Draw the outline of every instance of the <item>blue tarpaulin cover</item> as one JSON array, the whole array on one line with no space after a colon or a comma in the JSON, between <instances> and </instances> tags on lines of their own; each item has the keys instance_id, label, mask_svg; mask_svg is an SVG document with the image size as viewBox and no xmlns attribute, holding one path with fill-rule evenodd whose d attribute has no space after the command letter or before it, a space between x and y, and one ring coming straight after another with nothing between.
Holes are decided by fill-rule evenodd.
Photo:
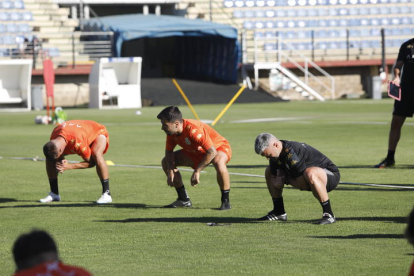
<instances>
[{"instance_id":1,"label":"blue tarpaulin cover","mask_svg":"<svg viewBox=\"0 0 414 276\"><path fill-rule=\"evenodd\" d=\"M216 37L220 40L219 47L225 47L222 52L226 55L219 53L220 59L228 59L228 63L219 71L227 71L224 78L218 78L224 81L236 82L237 68L239 53L239 45L237 41L237 29L228 25L214 23L197 19L187 19L179 16L131 14L128 15L107 16L97 19L91 19L84 22L84 31L110 31L114 32L114 41L115 47L114 52L115 56L120 57L122 49L122 44L127 41L143 38L161 38L174 36L175 37L205 37L212 38ZM211 64L218 63L214 61L215 57L211 57ZM225 43L222 41L230 41ZM208 55L208 52L204 54Z\"/></svg>"}]
</instances>

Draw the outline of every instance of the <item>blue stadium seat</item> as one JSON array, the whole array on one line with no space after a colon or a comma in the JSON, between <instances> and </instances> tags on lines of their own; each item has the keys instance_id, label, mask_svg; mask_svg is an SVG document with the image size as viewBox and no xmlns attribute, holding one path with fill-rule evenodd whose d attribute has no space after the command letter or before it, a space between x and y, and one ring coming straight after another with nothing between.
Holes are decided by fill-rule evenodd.
<instances>
[{"instance_id":1,"label":"blue stadium seat","mask_svg":"<svg viewBox=\"0 0 414 276\"><path fill-rule=\"evenodd\" d=\"M295 33L292 31L287 31L286 30L285 35L284 37L288 38L292 39L290 38L295 38Z\"/></svg>"},{"instance_id":2,"label":"blue stadium seat","mask_svg":"<svg viewBox=\"0 0 414 276\"><path fill-rule=\"evenodd\" d=\"M386 26L390 25L390 19L385 17L383 18L381 18L381 25Z\"/></svg>"},{"instance_id":3,"label":"blue stadium seat","mask_svg":"<svg viewBox=\"0 0 414 276\"><path fill-rule=\"evenodd\" d=\"M338 20L334 19L330 19L329 22L329 26L331 27L335 27L339 25L339 24Z\"/></svg>"},{"instance_id":4,"label":"blue stadium seat","mask_svg":"<svg viewBox=\"0 0 414 276\"><path fill-rule=\"evenodd\" d=\"M321 49L323 50L328 48L328 46L326 42L318 42L317 44L316 42L315 48L317 49Z\"/></svg>"},{"instance_id":5,"label":"blue stadium seat","mask_svg":"<svg viewBox=\"0 0 414 276\"><path fill-rule=\"evenodd\" d=\"M285 17L286 15L286 10L282 10L280 9L276 11L277 18L278 17Z\"/></svg>"},{"instance_id":6,"label":"blue stadium seat","mask_svg":"<svg viewBox=\"0 0 414 276\"><path fill-rule=\"evenodd\" d=\"M410 17L402 17L401 20L401 24L406 25L411 25L412 23L412 21Z\"/></svg>"},{"instance_id":7,"label":"blue stadium seat","mask_svg":"<svg viewBox=\"0 0 414 276\"><path fill-rule=\"evenodd\" d=\"M297 16L297 14L296 9L291 9L287 11L287 16L292 18Z\"/></svg>"},{"instance_id":8,"label":"blue stadium seat","mask_svg":"<svg viewBox=\"0 0 414 276\"><path fill-rule=\"evenodd\" d=\"M273 10L266 10L265 13L266 17L276 17L276 12Z\"/></svg>"},{"instance_id":9,"label":"blue stadium seat","mask_svg":"<svg viewBox=\"0 0 414 276\"><path fill-rule=\"evenodd\" d=\"M18 21L22 20L22 17L20 13L16 12L11 12L10 15L10 20L13 21Z\"/></svg>"},{"instance_id":10,"label":"blue stadium seat","mask_svg":"<svg viewBox=\"0 0 414 276\"><path fill-rule=\"evenodd\" d=\"M0 3L1 4L1 8L4 9L9 9L13 8L13 5L11 1L7 0L2 0Z\"/></svg>"},{"instance_id":11,"label":"blue stadium seat","mask_svg":"<svg viewBox=\"0 0 414 276\"><path fill-rule=\"evenodd\" d=\"M318 15L318 9L308 9L308 16L310 17L314 17Z\"/></svg>"},{"instance_id":12,"label":"blue stadium seat","mask_svg":"<svg viewBox=\"0 0 414 276\"><path fill-rule=\"evenodd\" d=\"M273 21L267 21L264 23L265 27L266 28L270 29L275 27L275 22Z\"/></svg>"},{"instance_id":13,"label":"blue stadium seat","mask_svg":"<svg viewBox=\"0 0 414 276\"><path fill-rule=\"evenodd\" d=\"M352 37L359 37L361 34L359 29L350 29L349 32L349 36Z\"/></svg>"},{"instance_id":14,"label":"blue stadium seat","mask_svg":"<svg viewBox=\"0 0 414 276\"><path fill-rule=\"evenodd\" d=\"M267 0L266 2L266 6L271 7L273 7L277 5L276 1L274 0Z\"/></svg>"},{"instance_id":15,"label":"blue stadium seat","mask_svg":"<svg viewBox=\"0 0 414 276\"><path fill-rule=\"evenodd\" d=\"M362 15L369 15L370 13L370 12L369 8L365 7L360 7L359 10L359 14Z\"/></svg>"},{"instance_id":16,"label":"blue stadium seat","mask_svg":"<svg viewBox=\"0 0 414 276\"><path fill-rule=\"evenodd\" d=\"M261 18L265 17L265 12L262 10L256 10L255 17L257 18Z\"/></svg>"},{"instance_id":17,"label":"blue stadium seat","mask_svg":"<svg viewBox=\"0 0 414 276\"><path fill-rule=\"evenodd\" d=\"M403 27L402 30L402 34L407 35L411 35L412 33L411 29L407 27Z\"/></svg>"},{"instance_id":18,"label":"blue stadium seat","mask_svg":"<svg viewBox=\"0 0 414 276\"><path fill-rule=\"evenodd\" d=\"M0 48L0 56L2 57L6 57L10 56L10 50L7 48ZM1 39L0 37L0 44L4 44L3 41L2 37Z\"/></svg>"},{"instance_id":19,"label":"blue stadium seat","mask_svg":"<svg viewBox=\"0 0 414 276\"><path fill-rule=\"evenodd\" d=\"M16 24L12 23L13 24L7 24L7 32L11 33L15 33L19 31L19 30Z\"/></svg>"},{"instance_id":20,"label":"blue stadium seat","mask_svg":"<svg viewBox=\"0 0 414 276\"><path fill-rule=\"evenodd\" d=\"M362 42L361 40L360 47L360 48L364 48L363 49L367 48L371 48L372 46L371 41L367 40L363 40Z\"/></svg>"},{"instance_id":21,"label":"blue stadium seat","mask_svg":"<svg viewBox=\"0 0 414 276\"><path fill-rule=\"evenodd\" d=\"M253 29L254 27L254 23L250 21L244 21L243 25L245 29Z\"/></svg>"},{"instance_id":22,"label":"blue stadium seat","mask_svg":"<svg viewBox=\"0 0 414 276\"><path fill-rule=\"evenodd\" d=\"M30 26L26 23L21 23L17 26L19 27L19 32L24 33L28 33L32 31Z\"/></svg>"},{"instance_id":23,"label":"blue stadium seat","mask_svg":"<svg viewBox=\"0 0 414 276\"><path fill-rule=\"evenodd\" d=\"M381 29L379 28L372 28L370 31L370 35L373 36L380 36L381 34Z\"/></svg>"},{"instance_id":24,"label":"blue stadium seat","mask_svg":"<svg viewBox=\"0 0 414 276\"><path fill-rule=\"evenodd\" d=\"M269 38L276 37L276 33L271 31L268 31L264 33L264 37Z\"/></svg>"},{"instance_id":25,"label":"blue stadium seat","mask_svg":"<svg viewBox=\"0 0 414 276\"><path fill-rule=\"evenodd\" d=\"M402 31L402 29L398 28L395 28L391 29L392 36L393 35L399 35L403 34Z\"/></svg>"},{"instance_id":26,"label":"blue stadium seat","mask_svg":"<svg viewBox=\"0 0 414 276\"><path fill-rule=\"evenodd\" d=\"M369 9L369 13L372 15L378 15L380 12L379 8L375 6L371 6Z\"/></svg>"},{"instance_id":27,"label":"blue stadium seat","mask_svg":"<svg viewBox=\"0 0 414 276\"><path fill-rule=\"evenodd\" d=\"M400 18L396 17L391 19L391 24L394 25L400 25L401 21Z\"/></svg>"},{"instance_id":28,"label":"blue stadium seat","mask_svg":"<svg viewBox=\"0 0 414 276\"><path fill-rule=\"evenodd\" d=\"M8 45L10 45L15 44L15 40L14 39L11 35L6 35L4 36L3 37L3 44Z\"/></svg>"},{"instance_id":29,"label":"blue stadium seat","mask_svg":"<svg viewBox=\"0 0 414 276\"><path fill-rule=\"evenodd\" d=\"M254 23L254 28L260 29L265 27L264 23L261 21L257 21L255 22Z\"/></svg>"},{"instance_id":30,"label":"blue stadium seat","mask_svg":"<svg viewBox=\"0 0 414 276\"><path fill-rule=\"evenodd\" d=\"M360 19L352 18L353 19L349 19L348 22L348 26L359 26L361 25L361 21Z\"/></svg>"},{"instance_id":31,"label":"blue stadium seat","mask_svg":"<svg viewBox=\"0 0 414 276\"><path fill-rule=\"evenodd\" d=\"M381 20L377 18L371 18L370 21L370 25L374 26L378 26L381 25Z\"/></svg>"},{"instance_id":32,"label":"blue stadium seat","mask_svg":"<svg viewBox=\"0 0 414 276\"><path fill-rule=\"evenodd\" d=\"M329 15L332 16L337 16L338 14L338 9L334 8L329 8Z\"/></svg>"},{"instance_id":33,"label":"blue stadium seat","mask_svg":"<svg viewBox=\"0 0 414 276\"><path fill-rule=\"evenodd\" d=\"M255 16L255 12L252 10L245 10L244 13L244 17L247 18L254 18Z\"/></svg>"},{"instance_id":34,"label":"blue stadium seat","mask_svg":"<svg viewBox=\"0 0 414 276\"><path fill-rule=\"evenodd\" d=\"M243 7L244 5L244 1L240 0L236 0L234 3L235 6L238 7Z\"/></svg>"},{"instance_id":35,"label":"blue stadium seat","mask_svg":"<svg viewBox=\"0 0 414 276\"><path fill-rule=\"evenodd\" d=\"M304 17L308 16L308 10L306 9L299 9L297 12L297 16L300 17Z\"/></svg>"},{"instance_id":36,"label":"blue stadium seat","mask_svg":"<svg viewBox=\"0 0 414 276\"><path fill-rule=\"evenodd\" d=\"M236 18L243 18L244 16L244 12L240 10L237 10L233 11L233 17Z\"/></svg>"},{"instance_id":37,"label":"blue stadium seat","mask_svg":"<svg viewBox=\"0 0 414 276\"><path fill-rule=\"evenodd\" d=\"M278 29L279 28L284 28L286 25L285 21L277 21L276 25Z\"/></svg>"},{"instance_id":38,"label":"blue stadium seat","mask_svg":"<svg viewBox=\"0 0 414 276\"><path fill-rule=\"evenodd\" d=\"M31 21L33 20L33 16L32 12L28 11L23 13L23 17L22 20L27 21Z\"/></svg>"},{"instance_id":39,"label":"blue stadium seat","mask_svg":"<svg viewBox=\"0 0 414 276\"><path fill-rule=\"evenodd\" d=\"M7 31L7 29L5 25L4 24L0 24L0 33L6 33Z\"/></svg>"},{"instance_id":40,"label":"blue stadium seat","mask_svg":"<svg viewBox=\"0 0 414 276\"><path fill-rule=\"evenodd\" d=\"M290 6L295 6L296 4L296 0L287 0L287 5Z\"/></svg>"},{"instance_id":41,"label":"blue stadium seat","mask_svg":"<svg viewBox=\"0 0 414 276\"><path fill-rule=\"evenodd\" d=\"M0 11L0 21L8 21L10 17L9 18L9 13L7 12Z\"/></svg>"},{"instance_id":42,"label":"blue stadium seat","mask_svg":"<svg viewBox=\"0 0 414 276\"><path fill-rule=\"evenodd\" d=\"M361 29L360 32L360 36L363 37L369 37L371 34L371 30L369 29L363 28L365 29Z\"/></svg>"},{"instance_id":43,"label":"blue stadium seat","mask_svg":"<svg viewBox=\"0 0 414 276\"><path fill-rule=\"evenodd\" d=\"M328 16L329 14L329 9L325 8L319 8L318 11L318 15L322 17L323 16Z\"/></svg>"},{"instance_id":44,"label":"blue stadium seat","mask_svg":"<svg viewBox=\"0 0 414 276\"><path fill-rule=\"evenodd\" d=\"M339 37L347 37L347 30L345 29L340 29L339 32Z\"/></svg>"},{"instance_id":45,"label":"blue stadium seat","mask_svg":"<svg viewBox=\"0 0 414 276\"><path fill-rule=\"evenodd\" d=\"M260 7L264 7L266 4L267 3L263 0L257 0L256 2L256 6Z\"/></svg>"},{"instance_id":46,"label":"blue stadium seat","mask_svg":"<svg viewBox=\"0 0 414 276\"><path fill-rule=\"evenodd\" d=\"M251 0L247 0L246 2L245 0L245 6L248 7L254 7L255 5L255 1Z\"/></svg>"},{"instance_id":47,"label":"blue stadium seat","mask_svg":"<svg viewBox=\"0 0 414 276\"><path fill-rule=\"evenodd\" d=\"M263 47L265 51L270 51L277 50L277 44L273 43L265 43Z\"/></svg>"},{"instance_id":48,"label":"blue stadium seat","mask_svg":"<svg viewBox=\"0 0 414 276\"><path fill-rule=\"evenodd\" d=\"M327 27L329 23L327 20L323 19L319 19L318 22L318 26L321 27Z\"/></svg>"},{"instance_id":49,"label":"blue stadium seat","mask_svg":"<svg viewBox=\"0 0 414 276\"><path fill-rule=\"evenodd\" d=\"M25 6L23 1L19 0L15 0L13 3L13 8L16 9L25 9Z\"/></svg>"},{"instance_id":50,"label":"blue stadium seat","mask_svg":"<svg viewBox=\"0 0 414 276\"><path fill-rule=\"evenodd\" d=\"M342 19L344 18L338 20L339 26L345 27L349 25L348 20L346 19Z\"/></svg>"},{"instance_id":51,"label":"blue stadium seat","mask_svg":"<svg viewBox=\"0 0 414 276\"><path fill-rule=\"evenodd\" d=\"M349 10L349 15L353 16L358 15L359 15L359 9L355 7L351 7Z\"/></svg>"},{"instance_id":52,"label":"blue stadium seat","mask_svg":"<svg viewBox=\"0 0 414 276\"><path fill-rule=\"evenodd\" d=\"M234 6L234 2L229 0L227 0L223 2L223 6L227 8L230 8Z\"/></svg>"}]
</instances>

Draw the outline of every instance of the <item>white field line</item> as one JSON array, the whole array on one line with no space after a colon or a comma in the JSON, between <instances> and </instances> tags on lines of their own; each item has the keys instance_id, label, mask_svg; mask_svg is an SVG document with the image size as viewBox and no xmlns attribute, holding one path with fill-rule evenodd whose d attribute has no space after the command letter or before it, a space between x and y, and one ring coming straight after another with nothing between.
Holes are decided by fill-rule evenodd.
<instances>
[{"instance_id":1,"label":"white field line","mask_svg":"<svg viewBox=\"0 0 414 276\"><path fill-rule=\"evenodd\" d=\"M393 188L410 189L414 189L414 187L407 186L393 185L380 184L364 183L344 182L340 182L340 184L351 185L365 186L369 186L387 188ZM114 164L116 165L111 165L109 166L120 167L140 168L151 169L162 169L162 167L160 166L148 166L136 165ZM0 156L0 159L7 159L22 160L41 161L45 161L45 159L44 158L34 157L6 157L4 158ZM245 176L249 177L264 178L264 176L262 175L249 174L239 173L235 173L229 172L230 175ZM193 170L189 169L181 169L180 167L180 171L184 171L193 172ZM68 161L68 162L72 163L76 163L79 161ZM206 173L206 171L202 171L202 173Z\"/></svg>"}]
</instances>

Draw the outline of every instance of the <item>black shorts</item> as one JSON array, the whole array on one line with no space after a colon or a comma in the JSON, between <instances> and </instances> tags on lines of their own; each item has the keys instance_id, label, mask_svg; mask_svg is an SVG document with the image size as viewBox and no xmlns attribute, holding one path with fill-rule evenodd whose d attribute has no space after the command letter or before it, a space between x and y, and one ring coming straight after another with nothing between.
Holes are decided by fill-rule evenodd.
<instances>
[{"instance_id":1,"label":"black shorts","mask_svg":"<svg viewBox=\"0 0 414 276\"><path fill-rule=\"evenodd\" d=\"M394 109L392 114L397 116L408 117L413 117L414 111L414 86L405 86L401 88L401 101L394 100Z\"/></svg>"},{"instance_id":2,"label":"black shorts","mask_svg":"<svg viewBox=\"0 0 414 276\"><path fill-rule=\"evenodd\" d=\"M332 172L326 169L324 169L327 175L327 183L326 188L328 193L333 190L338 186L340 179L340 173L338 172Z\"/></svg>"}]
</instances>

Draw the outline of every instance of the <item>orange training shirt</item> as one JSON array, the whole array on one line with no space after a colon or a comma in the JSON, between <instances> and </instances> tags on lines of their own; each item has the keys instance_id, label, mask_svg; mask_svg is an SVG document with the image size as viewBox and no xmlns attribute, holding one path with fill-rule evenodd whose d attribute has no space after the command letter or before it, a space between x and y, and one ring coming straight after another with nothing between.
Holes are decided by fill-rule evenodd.
<instances>
[{"instance_id":1,"label":"orange training shirt","mask_svg":"<svg viewBox=\"0 0 414 276\"><path fill-rule=\"evenodd\" d=\"M103 135L107 137L107 144L104 153L107 151L109 144L109 135L106 129L106 127L96 122L87 120L70 120L72 121L67 121L61 124L54 129L51 135L50 140L57 138L58 136L62 136L66 140L67 144L64 151L64 155L75 154L79 155L86 161L90 159L91 154L91 150L90 146L95 139L100 135Z\"/></svg>"},{"instance_id":2,"label":"orange training shirt","mask_svg":"<svg viewBox=\"0 0 414 276\"><path fill-rule=\"evenodd\" d=\"M210 126L202 122L196 120L188 119L183 119L183 131L180 136L175 134L171 135L167 135L166 146L166 151L173 151L177 144L184 150L193 154L206 154L207 150L213 146L213 144L216 149L224 145L228 145L228 141Z\"/></svg>"}]
</instances>

